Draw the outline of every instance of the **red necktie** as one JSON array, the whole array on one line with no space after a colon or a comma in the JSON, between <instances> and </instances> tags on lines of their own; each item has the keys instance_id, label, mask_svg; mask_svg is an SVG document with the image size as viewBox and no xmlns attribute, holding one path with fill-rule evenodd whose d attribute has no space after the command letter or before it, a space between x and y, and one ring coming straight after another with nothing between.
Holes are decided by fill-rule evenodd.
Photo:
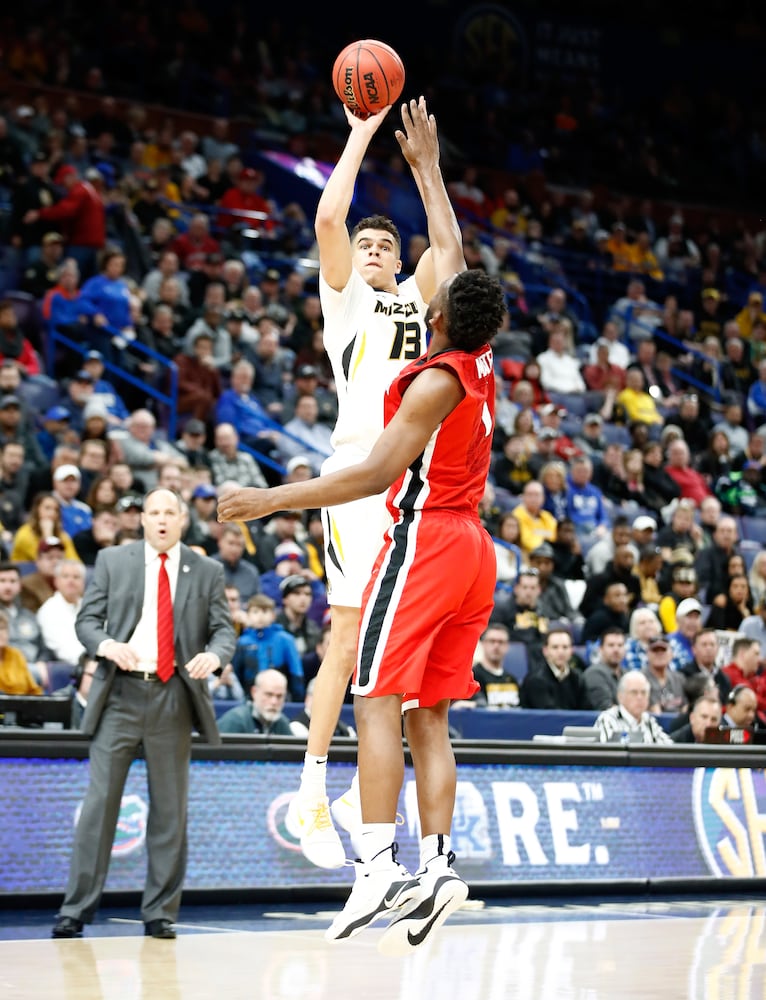
<instances>
[{"instance_id":1,"label":"red necktie","mask_svg":"<svg viewBox=\"0 0 766 1000\"><path fill-rule=\"evenodd\" d=\"M174 673L174 636L173 613L170 584L166 566L168 555L163 552L159 557L161 561L158 578L157 631L157 672L161 682L167 682Z\"/></svg>"}]
</instances>

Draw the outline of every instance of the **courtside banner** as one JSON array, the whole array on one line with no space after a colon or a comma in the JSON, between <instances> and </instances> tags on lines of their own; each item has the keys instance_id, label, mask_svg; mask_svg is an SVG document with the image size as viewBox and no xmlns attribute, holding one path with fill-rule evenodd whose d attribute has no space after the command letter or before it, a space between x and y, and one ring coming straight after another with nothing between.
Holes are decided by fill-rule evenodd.
<instances>
[{"instance_id":1,"label":"courtside banner","mask_svg":"<svg viewBox=\"0 0 766 1000\"><path fill-rule=\"evenodd\" d=\"M763 767L666 767L667 755L656 765L614 766L556 763L547 764L461 763L452 834L458 870L469 882L502 884L674 879L764 878L766 874L766 788ZM235 889L350 884L354 870L323 871L306 862L284 824L290 796L298 786L301 765L296 760L194 759L191 768L187 889ZM0 789L3 806L3 863L0 867L0 894L62 892L66 882L73 835L88 778L88 760L29 756L0 757ZM141 890L146 864L145 840L148 805L145 763L138 759L131 768L123 799L106 890ZM404 864L416 869L418 824L413 770L408 766L399 808L398 839ZM330 765L329 788L331 799L346 791L355 770L350 762ZM355 855L344 833L349 859Z\"/></svg>"}]
</instances>

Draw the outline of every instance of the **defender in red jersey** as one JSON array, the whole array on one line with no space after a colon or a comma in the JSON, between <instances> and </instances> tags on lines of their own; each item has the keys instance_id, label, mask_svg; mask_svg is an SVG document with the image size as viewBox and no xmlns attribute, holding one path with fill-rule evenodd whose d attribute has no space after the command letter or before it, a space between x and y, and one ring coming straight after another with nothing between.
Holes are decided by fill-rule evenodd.
<instances>
[{"instance_id":1,"label":"defender in red jersey","mask_svg":"<svg viewBox=\"0 0 766 1000\"><path fill-rule=\"evenodd\" d=\"M493 423L494 381L490 340L501 324L505 305L500 284L482 271L470 270L443 283L430 303L427 318L433 337L426 357L404 369L388 392L388 424L365 462L307 482L282 485L271 490L242 489L220 497L218 520L250 520L283 508L330 506L388 490L388 502L393 519L364 597L355 682L355 710L359 740L359 768L363 823L356 881L346 905L325 934L330 941L352 937L376 919L400 907L378 945L385 954L404 954L421 944L467 896L467 886L451 868L450 834L457 773L448 730L449 700L468 696L475 688L471 667L473 651L490 614L495 580L495 550L479 521L477 507L488 471ZM401 737L401 710L415 770L421 830L421 868L413 877L396 861L395 820L404 771Z\"/></svg>"}]
</instances>

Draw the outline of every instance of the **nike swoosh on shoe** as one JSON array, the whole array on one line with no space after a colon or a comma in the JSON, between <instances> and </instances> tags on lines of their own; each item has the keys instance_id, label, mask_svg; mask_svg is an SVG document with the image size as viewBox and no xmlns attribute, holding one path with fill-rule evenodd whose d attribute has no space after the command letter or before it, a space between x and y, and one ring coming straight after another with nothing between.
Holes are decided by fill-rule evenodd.
<instances>
[{"instance_id":1,"label":"nike swoosh on shoe","mask_svg":"<svg viewBox=\"0 0 766 1000\"><path fill-rule=\"evenodd\" d=\"M407 937L410 944L414 947L419 945L424 941L431 929L442 913L450 904L452 900L447 900L431 918L422 929L415 933L408 930Z\"/></svg>"}]
</instances>

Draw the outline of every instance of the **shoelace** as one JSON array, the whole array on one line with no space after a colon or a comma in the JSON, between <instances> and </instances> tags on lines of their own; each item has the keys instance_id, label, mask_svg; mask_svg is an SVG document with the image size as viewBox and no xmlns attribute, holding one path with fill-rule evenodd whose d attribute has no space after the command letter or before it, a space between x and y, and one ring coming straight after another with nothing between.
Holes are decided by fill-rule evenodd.
<instances>
[{"instance_id":1,"label":"shoelace","mask_svg":"<svg viewBox=\"0 0 766 1000\"><path fill-rule=\"evenodd\" d=\"M326 802L322 802L308 810L309 814L313 817L309 825L307 833L311 834L317 831L323 831L332 828L332 822L328 806Z\"/></svg>"}]
</instances>

